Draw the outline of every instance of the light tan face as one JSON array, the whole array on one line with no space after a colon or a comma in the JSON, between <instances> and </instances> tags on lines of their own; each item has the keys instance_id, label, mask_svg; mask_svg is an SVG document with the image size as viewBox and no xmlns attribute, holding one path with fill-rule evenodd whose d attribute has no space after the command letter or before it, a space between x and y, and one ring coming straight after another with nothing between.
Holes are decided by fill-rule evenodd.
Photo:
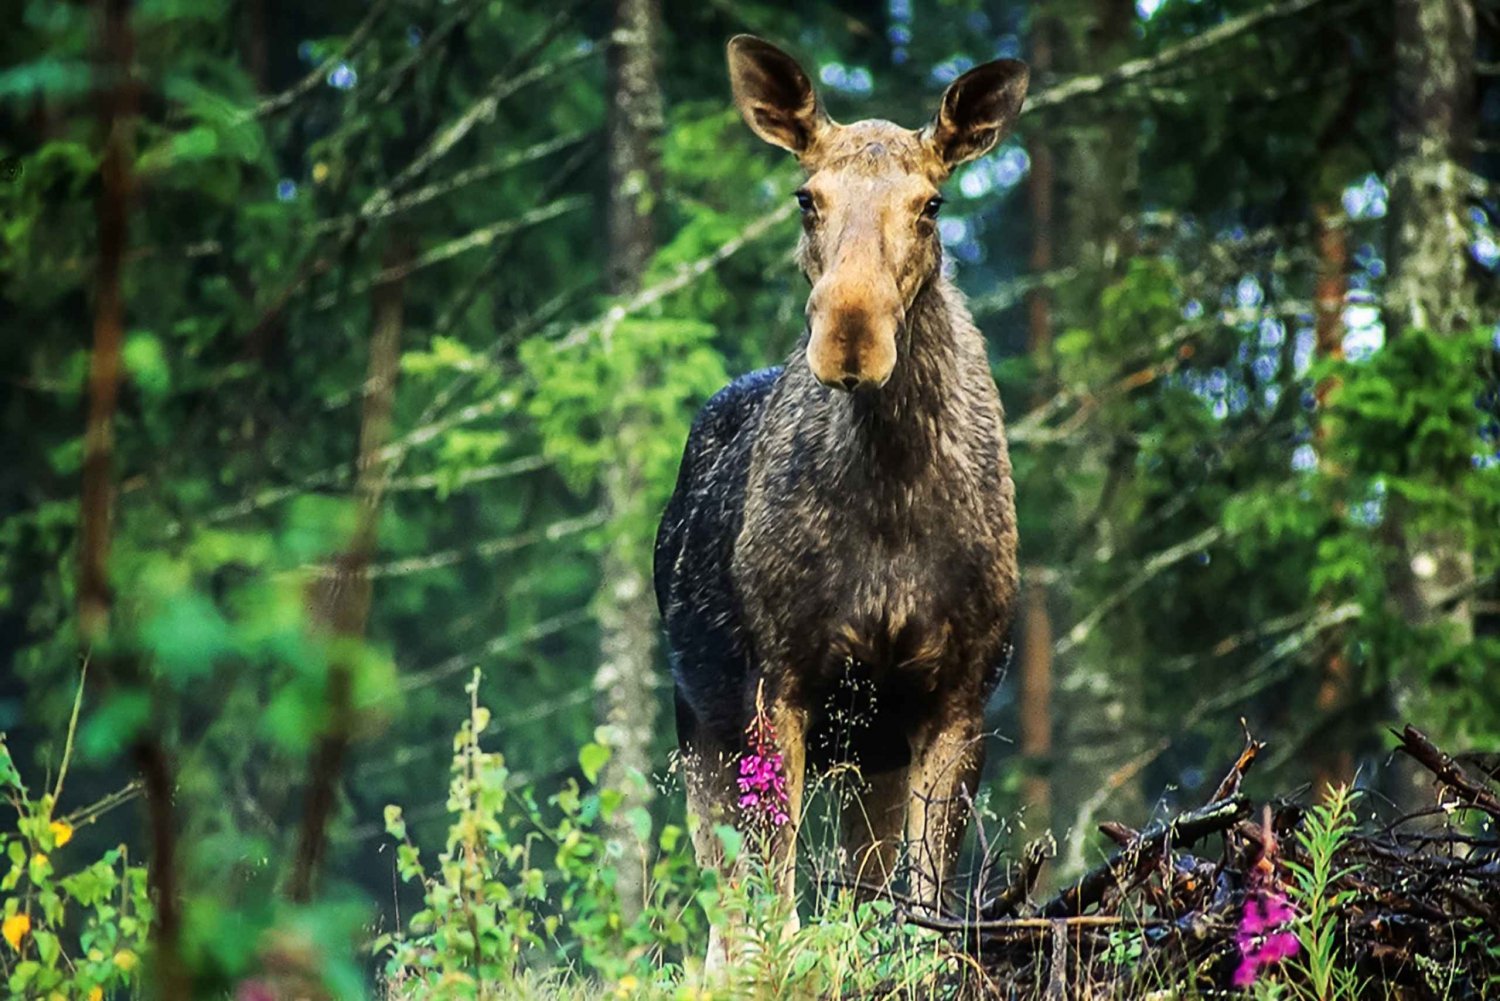
<instances>
[{"instance_id":1,"label":"light tan face","mask_svg":"<svg viewBox=\"0 0 1500 1001\"><path fill-rule=\"evenodd\" d=\"M956 165L986 152L1003 138L1019 111L1028 79L1025 66L1010 59L989 63L967 72L949 87L931 124L915 131L874 119L841 126L824 115L805 73L789 56L760 39L741 35L729 41L729 67L736 103L747 123L761 138L796 154L808 177L796 194L802 211L803 232L798 260L813 286L807 304L809 339L806 359L813 374L826 385L848 391L885 386L899 362L899 333L914 299L942 265L936 222L941 205L940 186Z\"/></svg>"},{"instance_id":2,"label":"light tan face","mask_svg":"<svg viewBox=\"0 0 1500 1001\"><path fill-rule=\"evenodd\" d=\"M935 223L941 203L937 180L940 171L917 134L887 123L872 121L828 129L816 167L796 194L802 209L803 237L799 246L799 261L812 286L806 309L809 328L808 362L816 378L828 385L846 389L884 386L895 369L900 326L917 293L936 274L942 260Z\"/></svg>"}]
</instances>

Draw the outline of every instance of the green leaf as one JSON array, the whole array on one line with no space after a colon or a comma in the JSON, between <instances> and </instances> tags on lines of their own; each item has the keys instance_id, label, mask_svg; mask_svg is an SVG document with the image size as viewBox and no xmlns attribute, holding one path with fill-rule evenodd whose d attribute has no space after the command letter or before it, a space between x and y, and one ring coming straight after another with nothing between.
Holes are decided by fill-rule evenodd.
<instances>
[{"instance_id":1,"label":"green leaf","mask_svg":"<svg viewBox=\"0 0 1500 1001\"><path fill-rule=\"evenodd\" d=\"M713 830L723 845L725 861L731 863L737 860L743 847L744 837L736 828L727 824L715 825Z\"/></svg>"},{"instance_id":2,"label":"green leaf","mask_svg":"<svg viewBox=\"0 0 1500 1001\"><path fill-rule=\"evenodd\" d=\"M211 672L216 659L232 649L231 629L214 604L202 595L190 592L171 600L145 623L142 630L142 640L154 655L164 675L173 682L181 684Z\"/></svg>"},{"instance_id":3,"label":"green leaf","mask_svg":"<svg viewBox=\"0 0 1500 1001\"><path fill-rule=\"evenodd\" d=\"M123 348L123 357L126 367L135 383L147 397L158 398L167 394L171 384L170 370L159 339L151 332L135 331L128 336Z\"/></svg>"},{"instance_id":4,"label":"green leaf","mask_svg":"<svg viewBox=\"0 0 1500 1001\"><path fill-rule=\"evenodd\" d=\"M386 832L395 838L404 840L408 834L401 807L397 805L387 805L384 810L384 821Z\"/></svg>"},{"instance_id":5,"label":"green leaf","mask_svg":"<svg viewBox=\"0 0 1500 1001\"><path fill-rule=\"evenodd\" d=\"M79 747L86 758L97 762L116 756L129 744L133 742L145 727L151 715L150 697L142 690L122 690L111 695L97 713L85 723L80 734Z\"/></svg>"},{"instance_id":6,"label":"green leaf","mask_svg":"<svg viewBox=\"0 0 1500 1001\"><path fill-rule=\"evenodd\" d=\"M5 741L0 738L0 787L17 789L21 789L22 785L20 774L14 763L11 753Z\"/></svg>"},{"instance_id":7,"label":"green leaf","mask_svg":"<svg viewBox=\"0 0 1500 1001\"><path fill-rule=\"evenodd\" d=\"M45 56L40 59L0 72L0 97L4 98L43 95L54 98L86 94L91 85L90 65L83 61L76 61L53 56Z\"/></svg>"},{"instance_id":8,"label":"green leaf","mask_svg":"<svg viewBox=\"0 0 1500 1001\"><path fill-rule=\"evenodd\" d=\"M597 783L599 773L611 757L611 751L609 747L596 742L590 742L581 748L579 754L579 763L584 776L592 783Z\"/></svg>"}]
</instances>

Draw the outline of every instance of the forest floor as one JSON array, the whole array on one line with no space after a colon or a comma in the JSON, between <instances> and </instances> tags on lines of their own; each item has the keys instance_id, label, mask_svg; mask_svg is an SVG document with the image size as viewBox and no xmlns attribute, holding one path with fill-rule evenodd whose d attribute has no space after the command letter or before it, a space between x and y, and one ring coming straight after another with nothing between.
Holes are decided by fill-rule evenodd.
<instances>
[{"instance_id":1,"label":"forest floor","mask_svg":"<svg viewBox=\"0 0 1500 1001\"><path fill-rule=\"evenodd\" d=\"M1356 793L1333 789L1323 803L1310 809L1285 800L1254 804L1241 791L1242 780L1264 745L1250 737L1208 803L1141 832L1110 822L1100 828L1118 847L1106 861L1039 905L1025 906L1048 850L1039 841L997 878L984 879L959 914L932 916L898 902L906 922L944 934L964 961L953 964L952 993L967 997L1074 998L1213 997L1232 987L1258 997L1468 999L1500 996L1500 805L1491 774L1471 771L1410 725L1397 735L1400 750L1431 775L1435 795L1430 804L1376 828L1355 820ZM1218 852L1194 852L1213 834Z\"/></svg>"}]
</instances>

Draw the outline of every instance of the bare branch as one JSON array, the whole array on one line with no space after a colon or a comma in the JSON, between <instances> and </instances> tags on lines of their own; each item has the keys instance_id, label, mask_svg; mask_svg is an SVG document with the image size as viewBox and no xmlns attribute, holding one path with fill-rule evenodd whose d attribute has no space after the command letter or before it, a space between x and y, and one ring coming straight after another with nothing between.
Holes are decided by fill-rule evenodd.
<instances>
[{"instance_id":1,"label":"bare branch","mask_svg":"<svg viewBox=\"0 0 1500 1001\"><path fill-rule=\"evenodd\" d=\"M595 335L607 336L626 318L687 287L744 248L768 233L778 224L790 218L795 210L795 203L788 201L748 224L737 236L723 243L718 249L694 262L681 267L671 276L643 290L626 300L613 306L598 318L573 330L556 343L555 350L567 350L581 346Z\"/></svg>"},{"instance_id":2,"label":"bare branch","mask_svg":"<svg viewBox=\"0 0 1500 1001\"><path fill-rule=\"evenodd\" d=\"M606 516L600 509L579 517L562 520L531 531L490 539L466 549L454 549L372 565L369 575L373 578L399 577L427 572L458 564L468 557L489 558L509 553L544 542L551 543L605 524Z\"/></svg>"},{"instance_id":3,"label":"bare branch","mask_svg":"<svg viewBox=\"0 0 1500 1001\"><path fill-rule=\"evenodd\" d=\"M558 74L592 57L595 53L593 47L580 47L551 62L538 65L513 76L508 69L497 76L488 87L488 92L454 121L430 140L419 154L388 183L369 196L358 211L358 217L372 219L382 214L397 192L402 191L444 157L481 122L491 119L502 102L527 86Z\"/></svg>"},{"instance_id":4,"label":"bare branch","mask_svg":"<svg viewBox=\"0 0 1500 1001\"><path fill-rule=\"evenodd\" d=\"M290 88L261 102L242 113L242 119L266 118L286 109L316 88L338 64L352 58L368 40L376 24L388 5L388 0L376 0L370 7L365 17L351 34L343 46L333 55L321 63Z\"/></svg>"},{"instance_id":5,"label":"bare branch","mask_svg":"<svg viewBox=\"0 0 1500 1001\"><path fill-rule=\"evenodd\" d=\"M1057 109L1082 98L1098 95L1112 87L1133 82L1258 30L1271 23L1299 15L1330 0L1286 0L1224 22L1153 56L1129 61L1106 73L1075 77L1037 93L1026 101L1023 113L1036 114Z\"/></svg>"},{"instance_id":6,"label":"bare branch","mask_svg":"<svg viewBox=\"0 0 1500 1001\"><path fill-rule=\"evenodd\" d=\"M494 638L477 650L457 654L431 667L411 674L401 679L398 691L403 694L422 688L468 670L478 661L512 651L592 620L592 609L585 607L545 619L518 633L507 633Z\"/></svg>"},{"instance_id":7,"label":"bare branch","mask_svg":"<svg viewBox=\"0 0 1500 1001\"><path fill-rule=\"evenodd\" d=\"M376 286L403 280L415 272L451 259L469 251L489 246L502 237L585 207L589 200L582 196L571 196L537 207L516 218L501 221L444 242L401 264L383 269L372 278L355 283L348 291L353 294L363 293ZM318 299L314 308L327 309L335 305L343 293L330 293Z\"/></svg>"},{"instance_id":8,"label":"bare branch","mask_svg":"<svg viewBox=\"0 0 1500 1001\"><path fill-rule=\"evenodd\" d=\"M534 162L585 140L593 134L591 130L580 130L559 136L501 156L492 162L463 170L444 180L427 185L402 196L394 197L372 213L370 219L384 219L446 196L466 186L491 179L519 166ZM318 223L313 229L313 233L322 234L338 230L354 222L357 216L351 214L328 219Z\"/></svg>"},{"instance_id":9,"label":"bare branch","mask_svg":"<svg viewBox=\"0 0 1500 1001\"><path fill-rule=\"evenodd\" d=\"M1133 594L1161 573L1188 557L1220 540L1226 533L1221 526L1214 525L1179 543L1155 554L1123 585L1093 607L1054 647L1054 654L1061 657L1084 642L1104 618Z\"/></svg>"}]
</instances>

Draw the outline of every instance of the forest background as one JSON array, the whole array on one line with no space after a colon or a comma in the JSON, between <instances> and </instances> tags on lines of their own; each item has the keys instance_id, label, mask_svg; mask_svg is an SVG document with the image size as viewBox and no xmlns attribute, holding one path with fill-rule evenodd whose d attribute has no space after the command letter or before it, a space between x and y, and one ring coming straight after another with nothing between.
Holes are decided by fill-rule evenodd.
<instances>
[{"instance_id":1,"label":"forest background","mask_svg":"<svg viewBox=\"0 0 1500 1001\"><path fill-rule=\"evenodd\" d=\"M1012 661L995 699L983 808L1016 843L1052 831L1062 875L1096 859L1095 823L1109 817L1139 825L1205 795L1249 728L1270 744L1253 781L1316 799L1327 784L1356 780L1393 808L1418 795L1388 759L1387 726L1411 720L1452 749L1495 750L1500 737L1500 281L1500 7L1491 0L926 0L777 2L406 0L285 5L263 0L14 1L0 15L0 724L0 779L19 808L5 918L28 914L66 858L102 861L166 894L184 976L235 979L254 961L225 928L278 929L304 911L390 930L400 922L389 829L436 849L449 825L453 730L475 717L510 789L558 790L577 778L609 792L602 844L630 859L682 818L667 675L648 578L652 536L695 408L734 375L785 358L801 333L805 284L793 266L796 166L744 129L729 101L722 46L737 31L769 37L808 65L834 118L925 122L945 84L974 63L1006 55L1032 64L1031 97L1014 137L952 178L940 227L947 256L987 339L1010 421L1026 581ZM641 867L625 864L618 892L639 898ZM12 944L5 975L34 955Z\"/></svg>"}]
</instances>

